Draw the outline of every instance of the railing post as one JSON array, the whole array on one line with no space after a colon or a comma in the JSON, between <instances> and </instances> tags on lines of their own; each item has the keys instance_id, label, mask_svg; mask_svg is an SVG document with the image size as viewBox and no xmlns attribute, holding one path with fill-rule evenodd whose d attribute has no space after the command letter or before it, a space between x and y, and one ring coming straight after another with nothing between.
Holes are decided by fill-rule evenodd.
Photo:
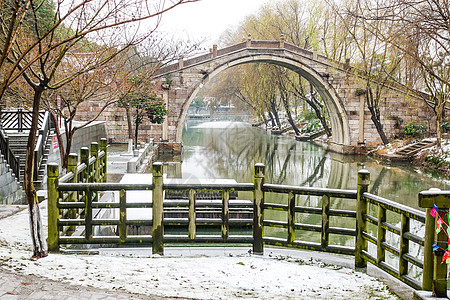
<instances>
[{"instance_id":1,"label":"railing post","mask_svg":"<svg viewBox=\"0 0 450 300\"><path fill-rule=\"evenodd\" d=\"M330 224L329 218L330 202L330 198L328 195L324 195L323 197L322 195L322 222L321 243L321 247L325 252L329 244L329 222Z\"/></svg>"},{"instance_id":2,"label":"railing post","mask_svg":"<svg viewBox=\"0 0 450 300\"><path fill-rule=\"evenodd\" d=\"M94 176L94 182L98 183L99 181L99 158L98 160L99 144L96 142L92 142L91 145L91 157L95 157L95 161L92 167L93 167L92 171Z\"/></svg>"},{"instance_id":3,"label":"railing post","mask_svg":"<svg viewBox=\"0 0 450 300\"><path fill-rule=\"evenodd\" d=\"M107 139L105 138L101 138L100 141L100 151L103 151L105 155L103 157L101 160L101 181L99 182L106 182L107 180Z\"/></svg>"},{"instance_id":4,"label":"railing post","mask_svg":"<svg viewBox=\"0 0 450 300\"><path fill-rule=\"evenodd\" d=\"M217 57L218 53L218 48L217 44L214 44L212 50L212 58L213 58Z\"/></svg>"},{"instance_id":5,"label":"railing post","mask_svg":"<svg viewBox=\"0 0 450 300\"><path fill-rule=\"evenodd\" d=\"M122 189L119 193L120 197L120 214L119 231L120 243L125 243L127 236L127 225L126 220L127 222L126 210L127 212L126 205L126 191Z\"/></svg>"},{"instance_id":6,"label":"railing post","mask_svg":"<svg viewBox=\"0 0 450 300\"><path fill-rule=\"evenodd\" d=\"M409 241L405 236L410 230L410 218L403 214L402 213L401 220L400 245L399 252L399 269L398 273L399 277L404 276L402 275L407 275L408 271L408 261L403 256L409 252Z\"/></svg>"},{"instance_id":7,"label":"railing post","mask_svg":"<svg viewBox=\"0 0 450 300\"><path fill-rule=\"evenodd\" d=\"M426 213L425 227L424 242L424 261L423 266L422 285L422 289L428 291L432 291L433 279L433 269L434 260L433 249L435 229L435 218L431 214L431 208L427 208Z\"/></svg>"},{"instance_id":8,"label":"railing post","mask_svg":"<svg viewBox=\"0 0 450 300\"><path fill-rule=\"evenodd\" d=\"M265 169L264 164L259 163L254 166L254 192L253 215L253 254L263 254L263 234L264 206L264 193L262 189L264 183Z\"/></svg>"},{"instance_id":9,"label":"railing post","mask_svg":"<svg viewBox=\"0 0 450 300\"><path fill-rule=\"evenodd\" d=\"M196 212L195 208L196 196L196 191L190 188L189 193L189 213L188 215L189 223L188 227L189 237L190 240L194 240L196 236Z\"/></svg>"},{"instance_id":10,"label":"railing post","mask_svg":"<svg viewBox=\"0 0 450 300\"><path fill-rule=\"evenodd\" d=\"M356 224L356 232L355 255L355 268L362 269L367 269L367 262L363 256L363 251L366 252L367 250L367 240L364 240L363 233L367 231L367 223L365 219L365 215L367 214L368 204L367 200L363 197L363 193L368 192L368 187L370 183L370 174L368 170L363 169L358 172L357 191L357 201Z\"/></svg>"},{"instance_id":11,"label":"railing post","mask_svg":"<svg viewBox=\"0 0 450 300\"><path fill-rule=\"evenodd\" d=\"M91 157L95 157L95 160L90 170L92 173L92 182L98 183L99 181L99 158L98 154L99 150L99 144L96 142L92 142L91 145ZM92 201L97 203L98 199L98 191L95 191L93 195Z\"/></svg>"},{"instance_id":12,"label":"railing post","mask_svg":"<svg viewBox=\"0 0 450 300\"><path fill-rule=\"evenodd\" d=\"M295 195L293 192L289 192L288 195L288 237L287 241L290 245L294 242L295 238L295 210L294 212L295 206Z\"/></svg>"},{"instance_id":13,"label":"railing post","mask_svg":"<svg viewBox=\"0 0 450 300\"><path fill-rule=\"evenodd\" d=\"M74 153L70 153L68 159L68 166L67 170L69 174L71 171L74 175L73 179L69 182L72 183L77 183L78 179L77 175L78 155ZM76 219L77 217L77 209L73 208L75 209L70 209L69 214L69 218L72 219ZM77 192L75 191L71 191L71 195L69 199L68 198L69 202L76 202L77 200ZM71 226L68 231L75 231L75 226Z\"/></svg>"},{"instance_id":14,"label":"railing post","mask_svg":"<svg viewBox=\"0 0 450 300\"><path fill-rule=\"evenodd\" d=\"M153 254L157 254L164 255L164 236L163 217L164 213L163 206L163 165L159 162L155 162L152 169L153 179L152 204L153 219L152 234L153 242L152 244Z\"/></svg>"},{"instance_id":15,"label":"railing post","mask_svg":"<svg viewBox=\"0 0 450 300\"><path fill-rule=\"evenodd\" d=\"M82 171L78 180L78 182L84 183L88 183L89 181L90 174L89 155L89 149L86 147L82 147L80 150L80 164L85 164L86 168ZM87 203L88 192L84 191L79 191L79 200L85 203ZM81 216L84 217L86 212L84 209L81 213Z\"/></svg>"},{"instance_id":16,"label":"railing post","mask_svg":"<svg viewBox=\"0 0 450 300\"><path fill-rule=\"evenodd\" d=\"M386 209L385 209L380 205L378 205L378 217L377 238L377 264L378 264L385 261L385 250L382 245L386 240L386 231L382 226L385 221L386 223Z\"/></svg>"},{"instance_id":17,"label":"railing post","mask_svg":"<svg viewBox=\"0 0 450 300\"><path fill-rule=\"evenodd\" d=\"M17 113L18 119L17 118L18 124L18 131L21 132L23 131L23 114L22 109L18 109Z\"/></svg>"},{"instance_id":18,"label":"railing post","mask_svg":"<svg viewBox=\"0 0 450 300\"><path fill-rule=\"evenodd\" d=\"M228 239L229 233L229 190L224 190L222 196L222 231L222 236L224 243Z\"/></svg>"},{"instance_id":19,"label":"railing post","mask_svg":"<svg viewBox=\"0 0 450 300\"><path fill-rule=\"evenodd\" d=\"M86 147L82 147L80 150L80 163L86 165L86 168L82 171L80 180L78 181L85 183L89 182L90 167L89 164L89 149Z\"/></svg>"},{"instance_id":20,"label":"railing post","mask_svg":"<svg viewBox=\"0 0 450 300\"><path fill-rule=\"evenodd\" d=\"M285 38L284 34L281 34L280 37L280 48L284 48L285 44Z\"/></svg>"},{"instance_id":21,"label":"railing post","mask_svg":"<svg viewBox=\"0 0 450 300\"><path fill-rule=\"evenodd\" d=\"M447 297L447 264L442 262L444 254L448 246L447 229L448 228L443 228L437 233L435 229L435 218L430 215L431 208L435 205L438 207L437 214L440 216L447 214L450 206L450 199L449 195L440 195L441 191L438 189L430 189L430 190L419 193L419 207L427 208L425 235L424 252L423 285L424 289L429 290L431 284L432 295L436 297ZM433 250L432 245L433 241L440 248L434 251ZM431 268L433 268L432 274L433 272L432 278L430 278ZM431 260L433 261L432 266L434 267L430 267ZM430 258L431 253L434 253L433 257Z\"/></svg>"},{"instance_id":22,"label":"railing post","mask_svg":"<svg viewBox=\"0 0 450 300\"><path fill-rule=\"evenodd\" d=\"M58 222L59 218L58 199L58 191L57 186L59 174L59 165L55 163L49 163L47 166L47 171L48 177L47 181L48 197L48 250L51 252L55 252L59 251L59 235Z\"/></svg>"}]
</instances>

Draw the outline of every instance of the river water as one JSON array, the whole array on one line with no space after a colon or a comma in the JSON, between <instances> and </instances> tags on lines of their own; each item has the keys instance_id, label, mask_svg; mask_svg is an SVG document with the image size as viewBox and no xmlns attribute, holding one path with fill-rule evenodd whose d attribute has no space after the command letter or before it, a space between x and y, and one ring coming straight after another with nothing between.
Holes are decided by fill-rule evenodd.
<instances>
[{"instance_id":1,"label":"river water","mask_svg":"<svg viewBox=\"0 0 450 300\"><path fill-rule=\"evenodd\" d=\"M371 174L370 192L408 206L418 208L418 192L431 188L450 189L450 184L435 174L423 171L408 163L384 164L366 156L356 155L342 155L328 151L321 146L310 142L298 142L293 137L283 136L275 136L260 128L256 128L247 123L239 122L223 122L187 121L183 133L183 155L181 165L172 167L178 169L175 173L185 178L221 178L234 179L238 182L253 182L253 170L255 163L264 163L266 167L266 177L265 182L281 184L350 189L356 189L357 175L358 169L367 168Z\"/></svg>"}]
</instances>

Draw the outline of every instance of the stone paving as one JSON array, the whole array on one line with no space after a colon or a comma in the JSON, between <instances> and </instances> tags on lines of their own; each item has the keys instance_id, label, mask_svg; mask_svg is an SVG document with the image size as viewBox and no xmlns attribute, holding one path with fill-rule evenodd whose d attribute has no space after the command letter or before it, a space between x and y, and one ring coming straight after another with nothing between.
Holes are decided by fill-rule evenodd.
<instances>
[{"instance_id":1,"label":"stone paving","mask_svg":"<svg viewBox=\"0 0 450 300\"><path fill-rule=\"evenodd\" d=\"M111 291L72 285L65 283L43 279L32 275L26 276L19 275L0 269L0 300L58 300L62 299L67 300L77 300L81 299L98 300L105 300L126 299L130 300L151 299L161 299L161 297L156 297L132 294L120 291Z\"/></svg>"}]
</instances>

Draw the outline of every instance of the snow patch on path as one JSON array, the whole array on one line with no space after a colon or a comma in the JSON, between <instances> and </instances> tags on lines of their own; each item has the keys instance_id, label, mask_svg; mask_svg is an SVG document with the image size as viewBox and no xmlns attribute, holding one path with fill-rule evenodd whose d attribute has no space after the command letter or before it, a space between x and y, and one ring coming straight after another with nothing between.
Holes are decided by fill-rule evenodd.
<instances>
[{"instance_id":1,"label":"snow patch on path","mask_svg":"<svg viewBox=\"0 0 450 300\"><path fill-rule=\"evenodd\" d=\"M107 255L53 254L37 261L30 261L31 247L28 226L28 212L24 211L13 216L0 220L0 267L9 269L22 274L33 274L38 276L71 284L110 289L163 297L179 297L201 299L225 299L236 298L259 299L331 299L397 299L384 284L376 279L348 268L324 264L314 260L308 261L286 257L253 256L249 254L234 256L197 256L179 257ZM46 208L44 203L40 208L46 224Z\"/></svg>"}]
</instances>

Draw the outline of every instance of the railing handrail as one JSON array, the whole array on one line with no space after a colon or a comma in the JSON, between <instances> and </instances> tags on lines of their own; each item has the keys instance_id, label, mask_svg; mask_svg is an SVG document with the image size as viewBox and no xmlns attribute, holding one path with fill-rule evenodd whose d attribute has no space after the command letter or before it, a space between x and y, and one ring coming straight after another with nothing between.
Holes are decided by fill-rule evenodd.
<instances>
[{"instance_id":1,"label":"railing handrail","mask_svg":"<svg viewBox=\"0 0 450 300\"><path fill-rule=\"evenodd\" d=\"M388 210L402 214L408 215L411 218L420 222L425 223L426 213L417 209L412 208L402 204L382 197L366 192L362 195L374 204L380 204L385 206Z\"/></svg>"},{"instance_id":2,"label":"railing handrail","mask_svg":"<svg viewBox=\"0 0 450 300\"><path fill-rule=\"evenodd\" d=\"M37 137L35 146L34 155L35 159L34 160L34 179L37 180L39 172L40 167L41 167L45 151L45 148L50 127L50 114L47 110L44 114L42 122L40 127L38 131L38 137Z\"/></svg>"},{"instance_id":3,"label":"railing handrail","mask_svg":"<svg viewBox=\"0 0 450 300\"><path fill-rule=\"evenodd\" d=\"M331 197L336 197L345 198L356 199L357 194L356 190L335 189L327 188L309 187L303 186L299 186L285 185L264 183L262 189L266 192L271 192L282 193L291 192L291 191L295 194L311 195L316 196L320 196L327 195Z\"/></svg>"},{"instance_id":4,"label":"railing handrail","mask_svg":"<svg viewBox=\"0 0 450 300\"><path fill-rule=\"evenodd\" d=\"M14 154L10 148L9 145L8 137L6 133L2 127L0 125L0 147L2 154L3 154L6 161L9 165L11 168L17 179L18 180L20 180L20 167L19 160Z\"/></svg>"}]
</instances>

